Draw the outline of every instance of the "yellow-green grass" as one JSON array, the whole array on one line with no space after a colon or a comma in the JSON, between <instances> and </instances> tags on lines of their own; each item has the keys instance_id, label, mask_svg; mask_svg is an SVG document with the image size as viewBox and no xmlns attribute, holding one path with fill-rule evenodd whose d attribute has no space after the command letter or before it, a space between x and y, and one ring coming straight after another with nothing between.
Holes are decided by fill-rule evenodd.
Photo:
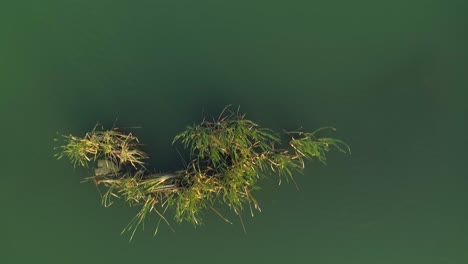
<instances>
[{"instance_id":1,"label":"yellow-green grass","mask_svg":"<svg viewBox=\"0 0 468 264\"><path fill-rule=\"evenodd\" d=\"M67 157L72 164L96 170L94 176L90 178L97 184L106 188L102 198L102 204L109 207L112 203L112 198L120 198L130 205L140 206L140 210L124 230L131 232L131 239L140 225L144 225L146 217L154 213L161 219L170 225L165 215L171 211L176 222L187 221L199 226L202 222L202 212L207 209L212 210L226 221L231 222L216 210L217 205L226 206L240 217L247 205L253 215L253 209L260 210L259 205L252 192L259 188L259 180L272 174L278 174L280 182L283 177L288 181L293 179L293 174L304 169L306 160L316 159L322 163L326 162L325 154L332 149L348 154L351 150L344 142L338 139L318 136L319 132L334 128L322 128L312 132L286 132L281 135L262 127L241 115L224 109L216 120L208 121L204 120L200 123L189 126L174 138L173 144L179 142L190 152L189 163L181 170L173 173L161 174L152 174L146 169L144 160L148 157L140 148L138 138L129 133L124 133L117 129L105 130L94 129L81 138L71 135L63 136L64 144L58 148L57 159ZM282 145L282 138L287 138L287 143ZM103 169L104 163L109 167Z\"/></svg>"}]
</instances>

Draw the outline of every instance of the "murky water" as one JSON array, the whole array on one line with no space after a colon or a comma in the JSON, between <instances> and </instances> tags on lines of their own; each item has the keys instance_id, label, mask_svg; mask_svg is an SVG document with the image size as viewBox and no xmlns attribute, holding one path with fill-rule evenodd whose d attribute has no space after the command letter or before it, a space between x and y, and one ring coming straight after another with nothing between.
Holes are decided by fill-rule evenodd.
<instances>
[{"instance_id":1,"label":"murky water","mask_svg":"<svg viewBox=\"0 0 468 264\"><path fill-rule=\"evenodd\" d=\"M200 263L390 263L464 263L468 261L467 245L466 170L464 165L467 125L466 121L467 17L464 11L468 6L460 1L288 1L173 1L32 1L28 4L17 3L1 10L0 77L0 111L2 115L2 156L3 245L0 250L2 263L127 263L131 262ZM203 227L194 228L188 224L173 224L174 231L162 224L156 238L152 238L157 218L138 233L131 244L120 232L137 210L118 203L109 208L101 207L99 194L92 183L79 183L88 173L53 158L56 132L82 135L99 122L106 126L130 127L145 145L154 169L163 172L179 170L184 162L171 144L173 136L204 116L215 116L228 104L239 105L248 117L266 127L291 130L301 127L312 130L322 126L337 127L336 136L349 143L353 151L351 157L332 153L327 166L310 161L303 175L296 175L299 192L293 184L277 186L277 178L263 181L257 197L263 211L251 218L247 212L243 218L247 234L236 217L231 226L211 212L206 213Z\"/></svg>"}]
</instances>

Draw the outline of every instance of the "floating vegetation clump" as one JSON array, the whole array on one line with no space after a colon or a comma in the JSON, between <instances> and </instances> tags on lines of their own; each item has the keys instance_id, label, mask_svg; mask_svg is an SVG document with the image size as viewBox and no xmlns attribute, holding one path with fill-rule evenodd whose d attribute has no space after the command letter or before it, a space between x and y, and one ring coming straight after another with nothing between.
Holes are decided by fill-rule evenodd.
<instances>
[{"instance_id":1,"label":"floating vegetation clump","mask_svg":"<svg viewBox=\"0 0 468 264\"><path fill-rule=\"evenodd\" d=\"M261 211L259 205L252 192L259 188L258 180L273 174L278 175L279 180L294 181L292 173L304 170L305 160L316 159L322 163L326 162L325 154L332 149L345 153L350 153L349 147L341 140L327 137L319 137L318 133L332 128L321 128L312 132L297 131L284 133L283 138L288 137L285 145L281 136L245 118L244 114L229 112L225 109L217 119L188 126L186 130L174 137L173 144L179 143L191 153L188 164L179 171L168 173L151 173L146 167L145 159L149 157L142 151L137 137L130 133L124 133L116 128L106 130L95 128L81 137L71 135L63 136L64 144L58 148L57 159L67 157L74 166L82 166L91 170L92 176L85 179L94 181L97 185L106 187L102 197L102 204L107 207L113 203L113 198L121 199L130 205L139 205L141 209L122 232L130 232L132 238L137 228L145 222L145 218L154 213L170 226L166 215L171 211L176 222L186 221L198 225L202 223L201 213L205 210L212 210L226 221L231 222L215 209L218 205L224 205L240 216L247 205L253 216L253 209Z\"/></svg>"}]
</instances>

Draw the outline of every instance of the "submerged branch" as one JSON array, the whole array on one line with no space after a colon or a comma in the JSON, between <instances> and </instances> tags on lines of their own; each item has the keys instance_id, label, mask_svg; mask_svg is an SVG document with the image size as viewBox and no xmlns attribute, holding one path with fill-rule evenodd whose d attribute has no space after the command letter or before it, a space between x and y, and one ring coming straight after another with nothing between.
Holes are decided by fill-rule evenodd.
<instances>
[{"instance_id":1,"label":"submerged branch","mask_svg":"<svg viewBox=\"0 0 468 264\"><path fill-rule=\"evenodd\" d=\"M174 137L173 143L180 142L190 153L189 162L184 169L168 173L150 173L146 167L147 154L140 150L139 139L130 133L126 134L115 128L111 130L99 130L95 128L82 138L71 135L63 136L65 144L59 147L58 160L66 156L73 164L89 168L94 168L93 177L86 178L107 189L102 196L102 205L111 206L113 198L120 198L130 205L139 205L141 210L123 231L131 231L133 237L137 227L144 222L146 216L153 212L167 222L163 215L171 207L176 222L187 221L197 225L202 223L201 213L206 209L211 209L227 222L231 222L215 209L216 204L225 205L240 217L246 204L253 215L253 209L260 211L260 207L252 192L258 188L258 181L272 173L278 174L280 183L283 177L294 182L293 172L304 170L306 160L315 159L323 163L327 162L324 154L333 149L349 154L349 147L342 140L317 137L318 132L328 128L319 129L311 133L302 131L286 132L290 140L285 144L281 144L281 136L268 129L263 128L238 113L234 113L225 108L217 120L209 121L204 120L199 124L194 124Z\"/></svg>"}]
</instances>

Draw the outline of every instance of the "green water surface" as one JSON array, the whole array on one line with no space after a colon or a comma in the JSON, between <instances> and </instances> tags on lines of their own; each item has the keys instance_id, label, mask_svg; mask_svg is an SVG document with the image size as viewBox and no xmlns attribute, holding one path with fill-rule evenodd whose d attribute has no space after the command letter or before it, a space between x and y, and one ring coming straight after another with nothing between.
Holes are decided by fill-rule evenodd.
<instances>
[{"instance_id":1,"label":"green water surface","mask_svg":"<svg viewBox=\"0 0 468 264\"><path fill-rule=\"evenodd\" d=\"M2 191L0 263L286 263L365 264L468 263L468 184L466 164L467 131L468 5L466 1L397 0L393 1L210 1L165 0L139 1L45 1L3 1L0 8L0 57L1 183ZM156 238L152 237L156 218L129 243L127 236L120 236L120 232L138 209L119 204L105 209L100 204L100 197L92 183L80 184L87 172L53 159L56 132L81 135L100 122L106 126L143 127L133 130L145 145L152 166L159 171L178 170L183 162L171 145L172 137L204 116L217 115L226 104L239 105L249 118L269 128L294 130L300 127L311 130L324 126L336 126L336 135L352 147L352 156L330 153L328 166L310 161L304 173L296 176L299 192L293 184L277 186L277 178L264 180L257 195L263 211L251 218L247 212L244 216L246 235L236 217L232 226L210 212L206 212L204 226L194 228L189 224L174 224L175 233L163 224Z\"/></svg>"}]
</instances>

